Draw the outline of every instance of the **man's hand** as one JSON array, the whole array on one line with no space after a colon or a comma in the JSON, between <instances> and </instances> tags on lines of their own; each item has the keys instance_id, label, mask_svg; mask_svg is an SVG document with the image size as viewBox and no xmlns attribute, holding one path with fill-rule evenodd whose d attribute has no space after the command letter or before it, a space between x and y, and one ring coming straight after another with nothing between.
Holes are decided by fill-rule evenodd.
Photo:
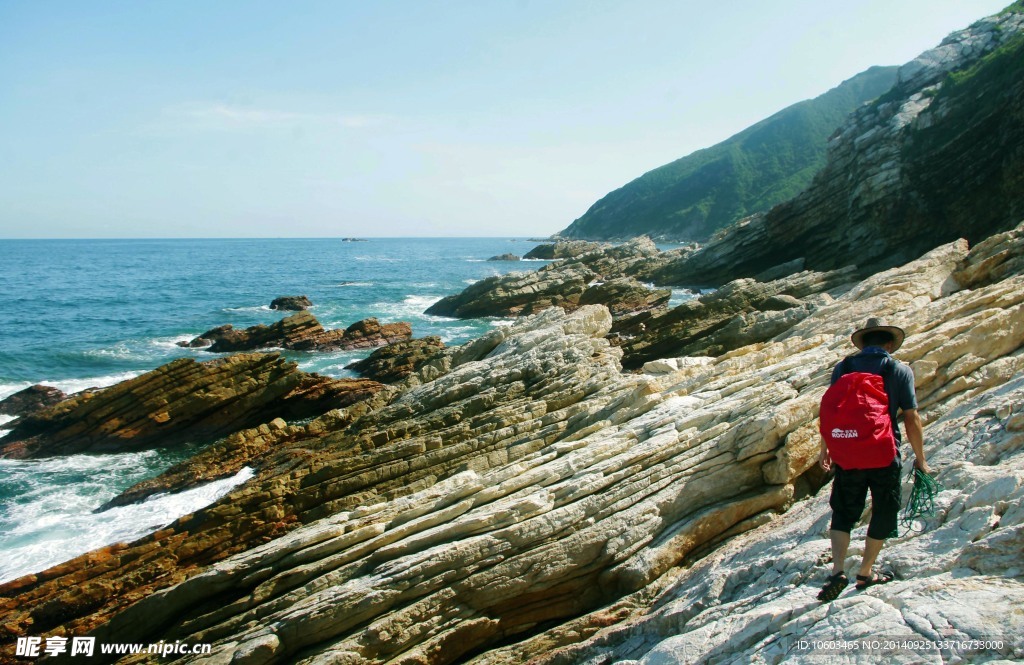
<instances>
[{"instance_id":1,"label":"man's hand","mask_svg":"<svg viewBox=\"0 0 1024 665\"><path fill-rule=\"evenodd\" d=\"M926 474L931 475L932 471L930 467L925 460L915 457L914 466L921 471Z\"/></svg>"},{"instance_id":2,"label":"man's hand","mask_svg":"<svg viewBox=\"0 0 1024 665\"><path fill-rule=\"evenodd\" d=\"M828 472L831 468L832 461L827 449L823 444L820 449L819 458L819 464L824 471Z\"/></svg>"}]
</instances>

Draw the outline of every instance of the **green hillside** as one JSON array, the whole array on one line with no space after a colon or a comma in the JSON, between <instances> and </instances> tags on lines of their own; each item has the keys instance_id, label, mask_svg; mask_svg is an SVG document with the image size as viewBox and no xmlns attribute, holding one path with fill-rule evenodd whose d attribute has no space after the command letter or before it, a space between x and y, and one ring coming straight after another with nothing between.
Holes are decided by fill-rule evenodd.
<instances>
[{"instance_id":1,"label":"green hillside","mask_svg":"<svg viewBox=\"0 0 1024 665\"><path fill-rule=\"evenodd\" d=\"M750 214L767 209L798 194L824 164L827 139L852 110L884 93L895 83L897 67L873 67L814 99L795 104L752 126L719 144L696 152L651 171L605 196L559 235L563 237L597 240L623 239L643 235L672 240L705 240L716 230Z\"/></svg>"}]
</instances>

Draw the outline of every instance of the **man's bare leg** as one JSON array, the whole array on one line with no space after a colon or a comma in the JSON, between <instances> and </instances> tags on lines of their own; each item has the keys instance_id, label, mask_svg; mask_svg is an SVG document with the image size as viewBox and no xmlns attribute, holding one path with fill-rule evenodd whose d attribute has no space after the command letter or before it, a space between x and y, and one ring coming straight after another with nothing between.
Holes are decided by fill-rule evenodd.
<instances>
[{"instance_id":1,"label":"man's bare leg","mask_svg":"<svg viewBox=\"0 0 1024 665\"><path fill-rule=\"evenodd\" d=\"M830 536L833 562L832 573L834 575L844 571L843 567L851 538L850 533L836 530L830 530ZM873 566L874 557L879 553L877 549L871 561ZM876 541L880 543L878 549L880 549L882 541ZM867 550L864 555L867 556Z\"/></svg>"},{"instance_id":2,"label":"man's bare leg","mask_svg":"<svg viewBox=\"0 0 1024 665\"><path fill-rule=\"evenodd\" d=\"M875 539L867 536L865 546L864 553L859 573L859 575L870 578L875 561L884 543L884 540ZM847 542L849 542L849 534L847 534Z\"/></svg>"}]
</instances>

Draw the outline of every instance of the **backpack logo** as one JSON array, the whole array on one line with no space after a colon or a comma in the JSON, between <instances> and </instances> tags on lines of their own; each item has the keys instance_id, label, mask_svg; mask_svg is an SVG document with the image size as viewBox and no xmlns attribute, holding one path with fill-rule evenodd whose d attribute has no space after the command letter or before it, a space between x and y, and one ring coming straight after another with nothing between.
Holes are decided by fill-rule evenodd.
<instances>
[{"instance_id":1,"label":"backpack logo","mask_svg":"<svg viewBox=\"0 0 1024 665\"><path fill-rule=\"evenodd\" d=\"M859 434L858 434L857 430L851 429L846 429L834 428L831 433L832 438L837 439L853 439L858 438Z\"/></svg>"}]
</instances>

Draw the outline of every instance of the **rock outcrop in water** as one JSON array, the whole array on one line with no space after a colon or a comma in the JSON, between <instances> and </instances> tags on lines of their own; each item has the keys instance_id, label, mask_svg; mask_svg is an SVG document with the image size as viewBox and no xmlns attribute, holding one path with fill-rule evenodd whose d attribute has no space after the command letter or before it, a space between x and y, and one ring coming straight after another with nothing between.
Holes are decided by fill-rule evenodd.
<instances>
[{"instance_id":1,"label":"rock outcrop in water","mask_svg":"<svg viewBox=\"0 0 1024 665\"><path fill-rule=\"evenodd\" d=\"M303 295L298 296L282 296L274 299L270 304L270 309L277 310L302 311L314 305L307 296Z\"/></svg>"},{"instance_id":2,"label":"rock outcrop in water","mask_svg":"<svg viewBox=\"0 0 1024 665\"><path fill-rule=\"evenodd\" d=\"M411 325L405 322L382 324L375 318L369 318L355 323L345 329L326 330L309 311L302 311L268 326L260 324L239 331L229 324L212 329L192 340L179 344L189 347L203 347L212 352L230 352L249 351L264 348L279 348L304 351L329 351L367 349L411 339Z\"/></svg>"},{"instance_id":3,"label":"rock outcrop in water","mask_svg":"<svg viewBox=\"0 0 1024 665\"><path fill-rule=\"evenodd\" d=\"M577 258L582 255L602 248L602 244L594 242L575 240L563 240L553 243L541 244L529 251L523 258L535 260L550 260L570 258Z\"/></svg>"},{"instance_id":4,"label":"rock outcrop in water","mask_svg":"<svg viewBox=\"0 0 1024 665\"><path fill-rule=\"evenodd\" d=\"M744 652L775 658L784 636L831 634L837 626L974 636L979 617L999 616L1010 633L1023 621L1015 609L1024 595L1017 558L1024 521L1024 411L1024 227L968 250L965 241L941 247L917 261L859 282L773 338L716 356L651 366L645 374L622 374L618 350L605 339L613 320L603 306L583 307L568 316L554 308L441 354L376 402L331 412L280 438L254 478L219 502L133 544L113 546L0 587L0 631L7 640L17 635L93 634L102 642L174 640L211 643L223 662L487 662L618 660L687 652L711 657ZM943 483L941 526L903 536L885 554L902 574L916 578L821 606L812 600L826 573L826 506L818 495L816 407L832 365L850 350L848 336L869 316L887 316L910 333L900 354L915 370L929 449ZM969 598L973 610L934 598Z\"/></svg>"},{"instance_id":5,"label":"rock outcrop in water","mask_svg":"<svg viewBox=\"0 0 1024 665\"><path fill-rule=\"evenodd\" d=\"M406 378L418 370L425 364L439 355L445 346L439 337L432 336L395 343L377 349L365 359L347 365L346 369L354 370L364 377L383 383L395 383Z\"/></svg>"},{"instance_id":6,"label":"rock outcrop in water","mask_svg":"<svg viewBox=\"0 0 1024 665\"><path fill-rule=\"evenodd\" d=\"M65 393L54 387L42 385L34 385L15 393L0 401L0 415L23 416L34 413L54 405L67 397Z\"/></svg>"},{"instance_id":7,"label":"rock outcrop in water","mask_svg":"<svg viewBox=\"0 0 1024 665\"><path fill-rule=\"evenodd\" d=\"M207 442L279 417L287 419L309 418L369 397L383 387L377 382L358 380L337 380L302 372L277 354L242 354L200 363L188 358L175 360L155 370L106 389L77 394L46 409L19 419L7 435L0 439L0 458L32 458L86 452L116 452L174 445L186 442Z\"/></svg>"},{"instance_id":8,"label":"rock outcrop in water","mask_svg":"<svg viewBox=\"0 0 1024 665\"><path fill-rule=\"evenodd\" d=\"M462 293L446 297L426 310L426 314L462 318L493 316L508 317L530 315L556 305L570 311L585 304L598 302L607 305L616 316L660 308L671 298L671 291L650 289L636 281L635 277L648 274L668 261L648 238L641 238L617 247L605 246L579 241L558 244L552 247L569 246L563 253L576 256L560 260L531 273L517 272L486 278L466 288Z\"/></svg>"}]
</instances>

